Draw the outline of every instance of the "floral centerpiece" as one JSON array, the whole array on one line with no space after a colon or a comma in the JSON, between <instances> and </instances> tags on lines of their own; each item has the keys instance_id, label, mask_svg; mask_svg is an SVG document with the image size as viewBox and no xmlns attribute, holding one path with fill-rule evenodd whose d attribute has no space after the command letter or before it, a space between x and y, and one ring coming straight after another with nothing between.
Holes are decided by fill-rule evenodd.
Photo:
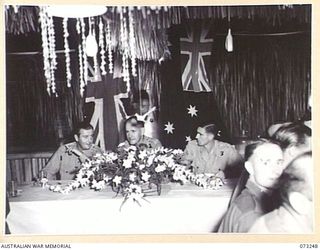
<instances>
[{"instance_id":1,"label":"floral centerpiece","mask_svg":"<svg viewBox=\"0 0 320 250\"><path fill-rule=\"evenodd\" d=\"M80 170L76 174L76 178L66 186L56 185L49 186L49 189L56 192L67 193L77 188L88 186L96 191L104 189L108 186L111 186L112 190L118 194L122 194L125 197L123 203L130 199L140 204L139 201L149 194L161 194L161 183L172 182L176 182L183 184L189 181L205 188L217 189L224 184L220 178L212 176L200 175L196 175L185 166L180 164L183 151L179 149L175 149L161 148L149 150L140 147L130 146L132 147L119 149L117 152L107 152L103 154L97 154L92 159L85 162Z\"/></svg>"}]
</instances>

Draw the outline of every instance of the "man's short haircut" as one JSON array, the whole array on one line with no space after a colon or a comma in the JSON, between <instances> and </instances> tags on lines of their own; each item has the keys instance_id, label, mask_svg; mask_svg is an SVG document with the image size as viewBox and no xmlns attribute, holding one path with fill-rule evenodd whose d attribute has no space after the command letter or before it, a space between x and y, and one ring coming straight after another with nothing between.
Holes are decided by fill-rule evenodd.
<instances>
[{"instance_id":1,"label":"man's short haircut","mask_svg":"<svg viewBox=\"0 0 320 250\"><path fill-rule=\"evenodd\" d=\"M299 155L290 162L280 177L280 194L282 199L285 203L289 204L289 193L296 192L302 193L302 194L312 201L313 187L310 181L308 176L308 172L312 171L312 164L309 165L301 164L300 160L304 158L312 158L312 153L309 151Z\"/></svg>"},{"instance_id":2,"label":"man's short haircut","mask_svg":"<svg viewBox=\"0 0 320 250\"><path fill-rule=\"evenodd\" d=\"M82 129L87 130L92 130L94 129L92 125L88 122L84 121L80 122L79 122L76 127L74 131L74 135L75 134L79 135L80 134L80 130Z\"/></svg>"},{"instance_id":3,"label":"man's short haircut","mask_svg":"<svg viewBox=\"0 0 320 250\"><path fill-rule=\"evenodd\" d=\"M302 123L300 122L294 122L280 126L280 128L273 134L272 138L280 142L282 148L285 149L291 146L299 147L300 146L305 145L307 144L307 140L311 137L311 129Z\"/></svg>"},{"instance_id":4,"label":"man's short haircut","mask_svg":"<svg viewBox=\"0 0 320 250\"><path fill-rule=\"evenodd\" d=\"M276 141L271 139L260 138L260 139L252 143L247 145L245 149L245 152L244 157L246 162L253 154L256 149L261 146L267 144L274 144L279 146L280 148L280 144Z\"/></svg>"},{"instance_id":5,"label":"man's short haircut","mask_svg":"<svg viewBox=\"0 0 320 250\"><path fill-rule=\"evenodd\" d=\"M218 131L217 126L213 123L206 122L202 123L198 126L205 129L206 133L210 133L214 135L215 136L217 135Z\"/></svg>"},{"instance_id":6,"label":"man's short haircut","mask_svg":"<svg viewBox=\"0 0 320 250\"><path fill-rule=\"evenodd\" d=\"M126 125L129 124L134 127L143 128L144 126L144 122L139 120L138 120L136 116L132 116L130 117L126 120L124 124L124 128L126 128Z\"/></svg>"}]
</instances>

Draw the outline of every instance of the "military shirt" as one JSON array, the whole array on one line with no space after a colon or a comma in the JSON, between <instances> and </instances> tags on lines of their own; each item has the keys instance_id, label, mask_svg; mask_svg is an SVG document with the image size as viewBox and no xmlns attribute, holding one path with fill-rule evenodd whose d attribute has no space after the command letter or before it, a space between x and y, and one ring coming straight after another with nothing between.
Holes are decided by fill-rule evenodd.
<instances>
[{"instance_id":1,"label":"military shirt","mask_svg":"<svg viewBox=\"0 0 320 250\"><path fill-rule=\"evenodd\" d=\"M191 140L187 145L184 152L183 159L191 162L195 174L209 173L216 174L221 170L225 170L227 167L241 164L242 158L237 151L234 146L227 143L215 140L215 145L210 152L203 146L199 146L196 140Z\"/></svg>"},{"instance_id":2,"label":"military shirt","mask_svg":"<svg viewBox=\"0 0 320 250\"><path fill-rule=\"evenodd\" d=\"M221 223L218 232L239 233L244 233L249 231L251 227L256 221L259 217L275 208L277 203L275 199L274 201L271 193L263 191L255 184L249 179L246 185L246 187L230 206Z\"/></svg>"},{"instance_id":3,"label":"military shirt","mask_svg":"<svg viewBox=\"0 0 320 250\"><path fill-rule=\"evenodd\" d=\"M96 154L104 152L97 146L93 145L89 150L80 150L78 147L76 142L71 143L60 146L50 159L43 170L44 173L50 181L56 179L56 176L59 172L61 180L70 180L74 179L76 171L80 169L82 164L86 159L90 159Z\"/></svg>"}]
</instances>

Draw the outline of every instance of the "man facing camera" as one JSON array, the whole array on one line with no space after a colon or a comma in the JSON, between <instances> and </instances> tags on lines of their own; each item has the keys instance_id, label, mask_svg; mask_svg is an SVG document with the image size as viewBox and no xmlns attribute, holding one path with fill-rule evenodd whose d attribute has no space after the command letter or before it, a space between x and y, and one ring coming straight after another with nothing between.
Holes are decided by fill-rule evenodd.
<instances>
[{"instance_id":1,"label":"man facing camera","mask_svg":"<svg viewBox=\"0 0 320 250\"><path fill-rule=\"evenodd\" d=\"M233 175L232 172L240 172L240 167L242 164L242 158L236 150L235 147L229 144L215 139L218 132L215 124L203 124L198 127L197 131L196 140L193 140L188 143L185 149L182 161L181 163L192 166L195 174L214 174L218 177L225 178Z\"/></svg>"},{"instance_id":2,"label":"man facing camera","mask_svg":"<svg viewBox=\"0 0 320 250\"><path fill-rule=\"evenodd\" d=\"M312 156L311 152L307 152L298 156L293 160L291 162L285 170L280 178L280 187L279 189L282 202L280 207L265 215L259 218L249 231L251 233L312 233L314 229L314 216L313 189L313 177Z\"/></svg>"},{"instance_id":3,"label":"man facing camera","mask_svg":"<svg viewBox=\"0 0 320 250\"><path fill-rule=\"evenodd\" d=\"M270 140L262 140L262 139L254 143L247 145L245 149L245 166L246 170L249 174L249 178L244 189L241 193L231 204L220 225L218 232L229 233L243 233L247 232L259 217L275 208L278 204L278 198L273 196L273 191L277 185L278 179L282 173L284 167L283 164L283 153L281 147L277 143Z\"/></svg>"},{"instance_id":4,"label":"man facing camera","mask_svg":"<svg viewBox=\"0 0 320 250\"><path fill-rule=\"evenodd\" d=\"M131 116L125 121L124 128L125 126L126 141L123 142L118 145L118 149L125 148L127 148L131 146L143 147L148 149L152 149L162 147L161 143L158 139L149 137L144 135L144 123L143 121L139 121L136 116Z\"/></svg>"},{"instance_id":5,"label":"man facing camera","mask_svg":"<svg viewBox=\"0 0 320 250\"><path fill-rule=\"evenodd\" d=\"M103 152L99 147L93 144L93 128L90 124L85 122L80 122L75 131L74 137L75 141L61 146L57 150L50 159L43 170L44 175L50 180L60 179L63 180L69 180L74 179L76 171L80 169L82 164L88 159L92 158L95 154Z\"/></svg>"}]
</instances>

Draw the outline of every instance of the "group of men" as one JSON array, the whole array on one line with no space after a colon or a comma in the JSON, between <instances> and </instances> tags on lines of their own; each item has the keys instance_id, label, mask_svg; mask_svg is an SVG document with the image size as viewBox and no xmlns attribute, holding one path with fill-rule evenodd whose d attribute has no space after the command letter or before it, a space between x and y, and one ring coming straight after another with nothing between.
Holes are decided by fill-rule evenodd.
<instances>
[{"instance_id":1,"label":"group of men","mask_svg":"<svg viewBox=\"0 0 320 250\"><path fill-rule=\"evenodd\" d=\"M218 232L266 232L311 232L313 228L312 213L313 206L311 148L311 129L301 122L281 124L267 139L260 139L246 147L243 160L233 145L217 140L217 128L213 123L199 124L195 140L190 141L185 148L181 163L191 167L196 174L213 174L218 177L223 178L234 177L231 173L238 173L239 169L248 173L249 177L244 188L241 193L231 204L220 225ZM63 145L55 152L43 170L48 179L73 179L81 164L94 155L103 152L99 147L93 144L93 128L90 124L80 123L75 132L74 136L75 142ZM144 132L144 122L139 120L137 116L132 116L125 120L124 125L126 140L118 145L118 150L132 146L147 150L162 147L161 143L158 139L146 136ZM241 167L244 161L244 171Z\"/></svg>"},{"instance_id":2,"label":"group of men","mask_svg":"<svg viewBox=\"0 0 320 250\"><path fill-rule=\"evenodd\" d=\"M311 143L311 129L301 122L292 122L281 125L272 135L269 139L261 139L252 144L248 145L245 150L245 168L249 176L245 186L240 195L232 202L221 223L218 232L227 233L309 233L313 231L313 193Z\"/></svg>"},{"instance_id":3,"label":"group of men","mask_svg":"<svg viewBox=\"0 0 320 250\"><path fill-rule=\"evenodd\" d=\"M214 174L219 177L223 178L235 169L241 165L242 158L233 146L227 143L216 140L217 130L215 124L203 124L198 127L196 139L189 142L186 147L181 163L193 168L194 173L207 173ZM76 128L74 136L75 142L60 146L51 158L43 170L44 175L49 179L73 179L76 173L84 162L95 154L104 152L99 147L93 144L93 127L89 124L83 122ZM132 146L136 146L142 149L151 149L158 148L162 146L161 142L156 138L149 137L144 134L144 122L140 120L135 116L131 116L125 121L124 125L126 140L118 145L118 150Z\"/></svg>"}]
</instances>

